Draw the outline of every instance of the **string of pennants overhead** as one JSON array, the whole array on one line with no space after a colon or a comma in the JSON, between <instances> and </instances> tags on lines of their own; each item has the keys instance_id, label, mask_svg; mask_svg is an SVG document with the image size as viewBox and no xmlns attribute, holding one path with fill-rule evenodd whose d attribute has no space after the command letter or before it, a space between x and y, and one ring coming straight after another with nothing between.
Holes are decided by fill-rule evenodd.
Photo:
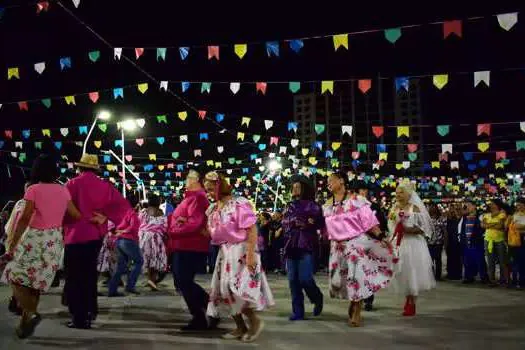
<instances>
[{"instance_id":1,"label":"string of pennants overhead","mask_svg":"<svg viewBox=\"0 0 525 350\"><path fill-rule=\"evenodd\" d=\"M233 45L233 51L239 59L243 59L248 51L248 47L264 44L265 50L268 57L281 57L281 45L287 45L294 53L300 53L308 40L323 40L330 39L333 43L334 50L336 51L350 48L349 37L359 35L383 32L385 39L394 45L402 36L402 31L425 26L423 24L407 25L392 28L367 30L338 34L305 37L298 39L289 39L278 41L243 43ZM195 49L205 49L208 60L220 61L221 48L232 46L228 44L223 45L166 47L136 47L130 48L116 47L107 55L112 55L115 61L120 61L124 49L132 50L137 61L149 51L153 51L158 62L163 62L167 59L169 50L175 50L182 61L187 60ZM463 22L480 20L487 17L475 17L464 20L454 20L428 23L427 25L442 25L444 40L453 34L461 38L463 34ZM496 17L500 27L509 32L518 23L518 12L490 16ZM27 69L22 65L18 64L7 68L7 79L19 79L31 69ZM73 60L71 56L64 56L56 60L61 72L73 68ZM101 50L92 50L85 53L85 57L90 63L95 63L101 58ZM33 70L40 75L44 73L49 62L41 61L33 64ZM37 11L47 11L50 5L48 1L37 2ZM22 76L21 71L25 71Z\"/></svg>"}]
</instances>

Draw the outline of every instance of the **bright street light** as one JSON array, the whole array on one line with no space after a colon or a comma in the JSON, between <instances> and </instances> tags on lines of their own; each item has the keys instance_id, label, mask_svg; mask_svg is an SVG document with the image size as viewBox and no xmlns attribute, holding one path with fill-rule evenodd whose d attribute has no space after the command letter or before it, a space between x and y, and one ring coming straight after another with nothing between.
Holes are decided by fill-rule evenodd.
<instances>
[{"instance_id":1,"label":"bright street light","mask_svg":"<svg viewBox=\"0 0 525 350\"><path fill-rule=\"evenodd\" d=\"M109 120L111 117L111 112L110 112L106 110L102 110L97 114L97 118L100 120Z\"/></svg>"},{"instance_id":2,"label":"bright street light","mask_svg":"<svg viewBox=\"0 0 525 350\"><path fill-rule=\"evenodd\" d=\"M98 120L107 120L111 118L111 113L106 110L102 110L98 112L98 113L94 118L93 122L89 131L84 141L83 146L83 154L86 154L88 142L93 131L96 125Z\"/></svg>"},{"instance_id":3,"label":"bright street light","mask_svg":"<svg viewBox=\"0 0 525 350\"><path fill-rule=\"evenodd\" d=\"M273 160L268 163L268 167L270 171L276 171L282 168L282 164L276 160Z\"/></svg>"},{"instance_id":4,"label":"bright street light","mask_svg":"<svg viewBox=\"0 0 525 350\"><path fill-rule=\"evenodd\" d=\"M137 124L135 120L130 119L123 121L121 124L122 129L126 130L127 131L132 131L136 129L137 128Z\"/></svg>"}]
</instances>

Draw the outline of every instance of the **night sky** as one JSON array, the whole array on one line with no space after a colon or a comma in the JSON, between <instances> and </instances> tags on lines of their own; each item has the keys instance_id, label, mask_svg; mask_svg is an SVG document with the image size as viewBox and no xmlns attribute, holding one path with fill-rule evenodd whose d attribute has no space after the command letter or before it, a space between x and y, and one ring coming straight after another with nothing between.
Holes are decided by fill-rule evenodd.
<instances>
[{"instance_id":1,"label":"night sky","mask_svg":"<svg viewBox=\"0 0 525 350\"><path fill-rule=\"evenodd\" d=\"M501 29L493 15L521 10L515 3L498 2L491 5L458 6L453 2L443 2L436 7L400 5L382 6L348 2L344 10L341 5L299 2L293 8L290 4L245 2L242 6L225 6L224 2L132 1L83 0L77 10L70 1L64 0L63 5L115 47L124 47L124 53L157 80L245 82L268 81L311 81L409 76L449 73L449 84L442 90L435 89L429 77L421 78L423 124L469 124L524 120L523 94L525 83L525 70L507 70L525 67L523 44L525 29L522 17L509 33ZM155 119L147 119L146 127L130 138L166 136L166 142L162 147L149 140L141 149L130 140L126 153L135 155L132 163L147 163L148 153L156 153L159 159L169 159L172 151L181 151L179 163L192 159L194 148L201 148L205 159L226 160L229 156L247 160L249 154L259 152L250 141L240 146L234 141L243 115L253 117L247 133L290 138L285 125L293 119L293 97L286 84L269 86L265 96L256 95L254 85L242 86L239 93L233 97L228 84L213 84L209 95L201 93L196 83L183 95L179 84L171 84L170 88L199 109L226 114L223 126L231 131L217 135L219 127L214 123L199 120L192 112L184 123L174 117L179 110L190 110L173 96L158 91L158 85L126 60L114 61L111 49L52 0L48 12L37 15L35 4L10 8L14 1L2 1L0 7L6 7L0 26L0 65L4 70L0 84L0 130L12 129L17 136L22 129L32 129L31 141L44 139L38 129L72 127L68 138L62 138L56 129L52 134L65 142L61 154L67 154L70 161L76 161L82 150L66 140L83 141L76 128L80 125L90 125L95 113L103 107L112 110L117 119L127 115L145 117L168 113L170 124L159 127ZM430 25L404 30L401 38L394 46L384 39L382 32L350 36L350 51L334 52L332 38L307 40L300 54L294 54L281 40L386 28L456 19L464 20L478 16L487 18L463 22L463 38L451 37L444 41L441 25ZM445 143L489 141L493 150L512 150L522 136L518 126L493 126L492 137L477 137L475 126L453 128L447 139L439 139L434 129L425 131L425 143ZM0 188L2 199L21 191L22 173L13 166L22 164L5 152L0 153ZM106 90L97 104L92 104L86 96L77 97L76 106L67 106L63 101L53 100L50 110L34 101L26 113L8 102ZM141 83L149 82L149 91L143 96L135 89L125 89L125 98L114 102L111 89ZM134 58L134 47L168 47L166 62L157 62L155 50L147 50L138 62ZM473 86L471 71L488 70L492 71L490 88ZM117 135L116 127L110 125L105 135L98 130L91 140L106 140L103 148L108 148ZM267 58L264 43L273 40L281 41L281 53L279 58ZM208 61L206 45L221 45L220 61ZM243 61L234 55L233 44L250 43ZM512 170L523 170L523 160L517 152L510 154ZM7 80L7 67L20 67L21 80ZM61 73L59 63L60 57L72 57L72 68ZM21 165L28 168L36 152L31 144L23 147L29 158ZM190 134L190 145L182 145L169 135ZM189 58L181 62L178 51L179 46L191 46ZM90 63L87 52L100 49L102 55L97 63ZM33 69L34 63L46 61L46 71L40 76ZM393 125L393 111L385 105L385 124ZM200 132L210 132L210 140L195 146ZM276 120L274 128L266 132L263 126L263 119ZM303 84L301 91L319 91L319 84ZM476 144L455 147L455 151L475 151ZM385 79L386 93L393 94L393 79ZM434 146L425 157L437 160L438 147ZM384 142L396 143L395 131L390 131ZM59 155L50 143L44 143L43 150ZM225 145L225 152L219 156L215 150L218 145ZM15 150L12 143L6 142L3 151ZM348 87L350 83L336 84L336 91ZM7 175L6 164L11 164L11 179Z\"/></svg>"}]
</instances>

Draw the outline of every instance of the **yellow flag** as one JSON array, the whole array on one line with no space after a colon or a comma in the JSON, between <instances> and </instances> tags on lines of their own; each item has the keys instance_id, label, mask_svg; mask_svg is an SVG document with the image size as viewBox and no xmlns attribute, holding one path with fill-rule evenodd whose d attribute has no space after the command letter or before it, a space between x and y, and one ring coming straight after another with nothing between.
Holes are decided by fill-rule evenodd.
<instances>
[{"instance_id":1,"label":"yellow flag","mask_svg":"<svg viewBox=\"0 0 525 350\"><path fill-rule=\"evenodd\" d=\"M316 157L309 157L309 159L308 160L311 165L316 165L317 163Z\"/></svg>"},{"instance_id":2,"label":"yellow flag","mask_svg":"<svg viewBox=\"0 0 525 350\"><path fill-rule=\"evenodd\" d=\"M67 105L73 104L71 105L76 105L75 98L74 96L65 96L64 98Z\"/></svg>"},{"instance_id":3,"label":"yellow flag","mask_svg":"<svg viewBox=\"0 0 525 350\"><path fill-rule=\"evenodd\" d=\"M150 184L151 186L155 186L156 182L156 180L150 180Z\"/></svg>"},{"instance_id":4,"label":"yellow flag","mask_svg":"<svg viewBox=\"0 0 525 350\"><path fill-rule=\"evenodd\" d=\"M335 152L336 151L341 147L341 142L332 142L332 148Z\"/></svg>"},{"instance_id":5,"label":"yellow flag","mask_svg":"<svg viewBox=\"0 0 525 350\"><path fill-rule=\"evenodd\" d=\"M137 85L138 90L143 94L148 90L148 83L142 83Z\"/></svg>"},{"instance_id":6,"label":"yellow flag","mask_svg":"<svg viewBox=\"0 0 525 350\"><path fill-rule=\"evenodd\" d=\"M396 169L399 170L403 169L403 164L401 163L396 163Z\"/></svg>"},{"instance_id":7,"label":"yellow flag","mask_svg":"<svg viewBox=\"0 0 525 350\"><path fill-rule=\"evenodd\" d=\"M164 170L165 166L163 165L159 165L158 168L160 171Z\"/></svg>"},{"instance_id":8,"label":"yellow flag","mask_svg":"<svg viewBox=\"0 0 525 350\"><path fill-rule=\"evenodd\" d=\"M221 168L222 168L222 163L220 162L215 162L215 167L216 169Z\"/></svg>"},{"instance_id":9,"label":"yellow flag","mask_svg":"<svg viewBox=\"0 0 525 350\"><path fill-rule=\"evenodd\" d=\"M213 166L214 165L214 161L212 160L207 160L206 165L209 166Z\"/></svg>"},{"instance_id":10,"label":"yellow flag","mask_svg":"<svg viewBox=\"0 0 525 350\"><path fill-rule=\"evenodd\" d=\"M188 115L186 111L180 111L182 112L178 112L178 116L180 120L181 119L183 121L185 121Z\"/></svg>"},{"instance_id":11,"label":"yellow flag","mask_svg":"<svg viewBox=\"0 0 525 350\"><path fill-rule=\"evenodd\" d=\"M241 126L245 125L246 127L250 127L249 126L251 119L250 117L243 117L241 121Z\"/></svg>"},{"instance_id":12,"label":"yellow flag","mask_svg":"<svg viewBox=\"0 0 525 350\"><path fill-rule=\"evenodd\" d=\"M94 144L96 148L100 148L102 144L103 143L99 140L95 141L94 140Z\"/></svg>"},{"instance_id":13,"label":"yellow flag","mask_svg":"<svg viewBox=\"0 0 525 350\"><path fill-rule=\"evenodd\" d=\"M332 159L331 165L334 167L338 168L340 166L340 162L338 160Z\"/></svg>"},{"instance_id":14,"label":"yellow flag","mask_svg":"<svg viewBox=\"0 0 525 350\"><path fill-rule=\"evenodd\" d=\"M156 158L156 154L149 154L149 160L156 161L157 157Z\"/></svg>"},{"instance_id":15,"label":"yellow flag","mask_svg":"<svg viewBox=\"0 0 525 350\"><path fill-rule=\"evenodd\" d=\"M302 148L302 155L304 156L308 155L309 151L309 149L307 148Z\"/></svg>"},{"instance_id":16,"label":"yellow flag","mask_svg":"<svg viewBox=\"0 0 525 350\"><path fill-rule=\"evenodd\" d=\"M438 89L442 89L448 82L448 74L443 74L439 75L434 75L433 78L433 83Z\"/></svg>"},{"instance_id":17,"label":"yellow flag","mask_svg":"<svg viewBox=\"0 0 525 350\"><path fill-rule=\"evenodd\" d=\"M234 46L234 50L237 56L241 59L244 57L247 52L247 44L237 44Z\"/></svg>"},{"instance_id":18,"label":"yellow flag","mask_svg":"<svg viewBox=\"0 0 525 350\"><path fill-rule=\"evenodd\" d=\"M109 163L107 166L106 164L106 169L109 171L113 170L112 169L112 167Z\"/></svg>"},{"instance_id":19,"label":"yellow flag","mask_svg":"<svg viewBox=\"0 0 525 350\"><path fill-rule=\"evenodd\" d=\"M397 129L397 136L398 138L404 136L409 137L409 126L398 126Z\"/></svg>"},{"instance_id":20,"label":"yellow flag","mask_svg":"<svg viewBox=\"0 0 525 350\"><path fill-rule=\"evenodd\" d=\"M20 79L19 73L19 69L18 67L14 67L12 68L8 68L8 72L7 77L8 75L8 80L15 78Z\"/></svg>"},{"instance_id":21,"label":"yellow flag","mask_svg":"<svg viewBox=\"0 0 525 350\"><path fill-rule=\"evenodd\" d=\"M237 135L237 140L239 140L244 141L245 135L243 132L238 132Z\"/></svg>"},{"instance_id":22,"label":"yellow flag","mask_svg":"<svg viewBox=\"0 0 525 350\"><path fill-rule=\"evenodd\" d=\"M434 169L435 168L439 169L440 167L440 162L438 161L432 161L431 163L431 167Z\"/></svg>"},{"instance_id":23,"label":"yellow flag","mask_svg":"<svg viewBox=\"0 0 525 350\"><path fill-rule=\"evenodd\" d=\"M504 168L504 164L502 163L496 163L495 166L496 169L502 169Z\"/></svg>"},{"instance_id":24,"label":"yellow flag","mask_svg":"<svg viewBox=\"0 0 525 350\"><path fill-rule=\"evenodd\" d=\"M42 129L42 132L43 136L51 137L51 133L50 129Z\"/></svg>"},{"instance_id":25,"label":"yellow flag","mask_svg":"<svg viewBox=\"0 0 525 350\"><path fill-rule=\"evenodd\" d=\"M322 81L321 90L321 94L323 94L328 91L331 94L333 94L334 85L334 81Z\"/></svg>"},{"instance_id":26,"label":"yellow flag","mask_svg":"<svg viewBox=\"0 0 525 350\"><path fill-rule=\"evenodd\" d=\"M453 185L453 191L457 191L456 192L460 191L460 186L458 185Z\"/></svg>"},{"instance_id":27,"label":"yellow flag","mask_svg":"<svg viewBox=\"0 0 525 350\"><path fill-rule=\"evenodd\" d=\"M387 161L388 159L388 153L379 153L379 160Z\"/></svg>"},{"instance_id":28,"label":"yellow flag","mask_svg":"<svg viewBox=\"0 0 525 350\"><path fill-rule=\"evenodd\" d=\"M336 50L340 47L344 47L344 48L348 49L348 34L337 34L339 35L334 35L333 38L334 49Z\"/></svg>"},{"instance_id":29,"label":"yellow flag","mask_svg":"<svg viewBox=\"0 0 525 350\"><path fill-rule=\"evenodd\" d=\"M478 143L478 149L482 152L486 152L489 148L490 146L488 142L481 142L483 143Z\"/></svg>"}]
</instances>

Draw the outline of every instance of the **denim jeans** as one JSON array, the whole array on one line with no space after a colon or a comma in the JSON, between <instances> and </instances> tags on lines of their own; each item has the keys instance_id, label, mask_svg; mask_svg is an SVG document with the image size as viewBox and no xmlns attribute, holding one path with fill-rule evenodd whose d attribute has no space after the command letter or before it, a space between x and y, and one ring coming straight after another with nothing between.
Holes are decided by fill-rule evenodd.
<instances>
[{"instance_id":1,"label":"denim jeans","mask_svg":"<svg viewBox=\"0 0 525 350\"><path fill-rule=\"evenodd\" d=\"M133 267L131 271L128 275L126 290L131 291L135 290L137 280L141 273L143 264L143 259L138 242L127 239L121 238L116 241L116 245L118 260L116 271L108 285L108 294L113 295L117 293L119 283L120 283L122 275L126 272L129 262L133 261Z\"/></svg>"},{"instance_id":2,"label":"denim jeans","mask_svg":"<svg viewBox=\"0 0 525 350\"><path fill-rule=\"evenodd\" d=\"M441 244L429 244L428 246L430 255L433 263L434 274L436 280L441 280L442 274L442 255L443 245Z\"/></svg>"},{"instance_id":3,"label":"denim jeans","mask_svg":"<svg viewBox=\"0 0 525 350\"><path fill-rule=\"evenodd\" d=\"M507 260L507 247L504 241L493 244L492 252L488 252L488 246L489 242L485 241L485 250L487 258L488 271L489 277L491 282L495 282L496 262L499 263L500 269L500 282L504 282L508 276L503 275L506 268Z\"/></svg>"},{"instance_id":4,"label":"denim jeans","mask_svg":"<svg viewBox=\"0 0 525 350\"><path fill-rule=\"evenodd\" d=\"M525 245L517 247L509 247L509 259L511 264L512 272L512 282L516 285L520 285L521 287L525 287Z\"/></svg>"},{"instance_id":5,"label":"denim jeans","mask_svg":"<svg viewBox=\"0 0 525 350\"><path fill-rule=\"evenodd\" d=\"M172 271L175 285L180 291L184 299L193 318L192 322L200 324L204 324L207 322L205 314L207 306L209 300L209 296L205 290L194 281L195 275L206 265L207 253L184 251L177 251L172 254Z\"/></svg>"},{"instance_id":6,"label":"denim jeans","mask_svg":"<svg viewBox=\"0 0 525 350\"><path fill-rule=\"evenodd\" d=\"M463 248L463 262L465 271L464 276L465 281L473 281L478 274L481 281L487 281L488 279L484 254L484 248L481 246L470 246L465 245Z\"/></svg>"},{"instance_id":7,"label":"denim jeans","mask_svg":"<svg viewBox=\"0 0 525 350\"><path fill-rule=\"evenodd\" d=\"M288 258L286 262L287 266L289 285L292 298L292 306L293 314L298 317L304 317L304 301L303 288L312 304L316 304L321 303L323 298L322 293L316 284L313 276L314 270L314 260L312 254L308 253L304 253L301 258L293 259Z\"/></svg>"}]
</instances>

